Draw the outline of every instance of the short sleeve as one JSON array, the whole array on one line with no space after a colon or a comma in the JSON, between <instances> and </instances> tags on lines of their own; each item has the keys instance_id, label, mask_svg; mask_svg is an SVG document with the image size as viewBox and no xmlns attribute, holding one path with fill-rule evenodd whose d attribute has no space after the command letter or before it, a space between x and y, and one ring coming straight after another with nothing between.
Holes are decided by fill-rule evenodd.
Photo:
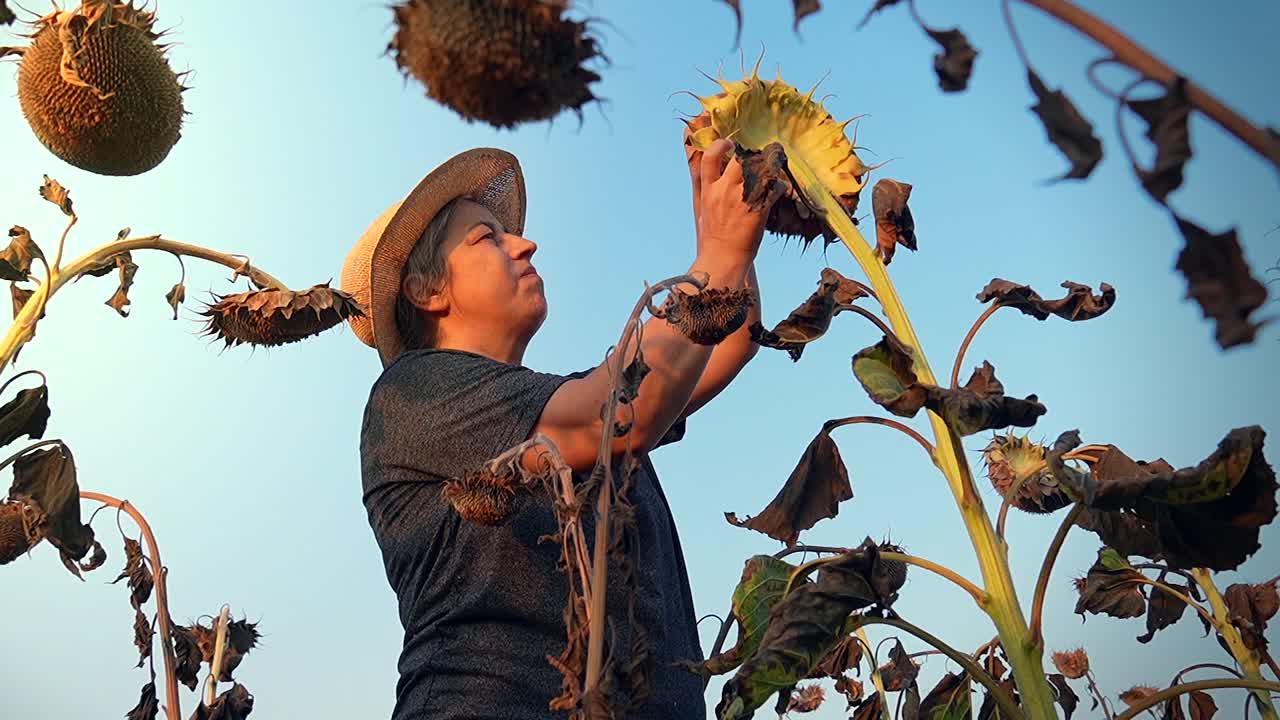
<instances>
[{"instance_id":1,"label":"short sleeve","mask_svg":"<svg viewBox=\"0 0 1280 720\"><path fill-rule=\"evenodd\" d=\"M437 479L458 476L526 439L535 427L548 399L568 377L539 372L464 351L446 350L423 350L402 354L375 383L366 410L361 442L366 471L372 465L387 469L409 469ZM379 477L381 473L366 473L366 477Z\"/></svg>"}]
</instances>

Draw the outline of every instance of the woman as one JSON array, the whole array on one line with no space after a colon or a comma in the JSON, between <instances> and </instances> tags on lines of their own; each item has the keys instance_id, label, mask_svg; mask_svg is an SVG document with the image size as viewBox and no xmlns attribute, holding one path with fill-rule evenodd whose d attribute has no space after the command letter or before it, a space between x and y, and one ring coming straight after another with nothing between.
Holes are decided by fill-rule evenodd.
<instances>
[{"instance_id":1,"label":"woman","mask_svg":"<svg viewBox=\"0 0 1280 720\"><path fill-rule=\"evenodd\" d=\"M556 566L560 548L538 539L557 530L549 500L537 495L501 526L467 524L441 496L441 481L461 475L538 432L550 436L576 474L592 469L603 427L599 411L611 385L607 366L567 376L536 372L521 365L524 351L548 313L542 280L532 262L538 245L522 236L525 206L524 180L515 157L500 150L481 148L461 153L437 168L372 224L346 258L341 284L367 308L367 316L351 321L360 340L377 349L384 367L365 408L360 445L364 501L405 631L393 718L540 718L562 716L548 707L560 690L561 676L546 660L563 650L566 579ZM759 315L755 309L742 329L714 348L693 344L660 319L647 321L641 346L650 371L640 386L630 435L616 442L619 455L630 441L642 461L631 490L640 542L636 562L636 620L647 632L650 656L648 696L623 698L637 704L627 718L704 718L701 678L673 666L674 661L701 659L688 578L670 512L647 452L683 430L683 419L721 391L755 352L744 328ZM742 171L725 140L702 152L688 151L697 226L696 258L688 270L706 272L710 287L755 287L753 264L771 202L754 212L742 201ZM615 668L626 667L630 649L626 597L609 592Z\"/></svg>"}]
</instances>

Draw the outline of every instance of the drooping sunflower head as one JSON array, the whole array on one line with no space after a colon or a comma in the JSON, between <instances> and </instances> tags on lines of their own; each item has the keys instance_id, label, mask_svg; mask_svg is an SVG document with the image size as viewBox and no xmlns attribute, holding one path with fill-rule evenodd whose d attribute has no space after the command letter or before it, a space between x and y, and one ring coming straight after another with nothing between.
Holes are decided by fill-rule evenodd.
<instances>
[{"instance_id":1,"label":"drooping sunflower head","mask_svg":"<svg viewBox=\"0 0 1280 720\"><path fill-rule=\"evenodd\" d=\"M1047 513L1055 511L1071 503L1071 499L1062 488L1046 465L1046 447L1026 437L1009 434L995 435L982 453L988 476L995 490L1015 507L1030 513Z\"/></svg>"},{"instance_id":2,"label":"drooping sunflower head","mask_svg":"<svg viewBox=\"0 0 1280 720\"><path fill-rule=\"evenodd\" d=\"M353 316L364 315L363 308L348 293L328 287L327 283L299 291L272 288L220 296L200 314L205 317L205 334L223 340L227 347L243 344L270 347L296 342L311 337L337 325Z\"/></svg>"},{"instance_id":3,"label":"drooping sunflower head","mask_svg":"<svg viewBox=\"0 0 1280 720\"><path fill-rule=\"evenodd\" d=\"M807 243L821 234L829 242L835 237L819 214L804 198L803 192L832 194L850 215L855 211L870 168L857 155L853 141L845 133L853 119L838 122L821 103L813 99L817 86L805 93L785 82L780 75L774 80L760 79L758 63L751 73L740 80L716 79L722 91L697 98L704 110L690 120L689 145L702 150L721 137L733 141L741 153L757 153L777 142L786 155L788 180L792 183L786 195L774 205L766 225L769 231L788 236L799 236Z\"/></svg>"}]
</instances>

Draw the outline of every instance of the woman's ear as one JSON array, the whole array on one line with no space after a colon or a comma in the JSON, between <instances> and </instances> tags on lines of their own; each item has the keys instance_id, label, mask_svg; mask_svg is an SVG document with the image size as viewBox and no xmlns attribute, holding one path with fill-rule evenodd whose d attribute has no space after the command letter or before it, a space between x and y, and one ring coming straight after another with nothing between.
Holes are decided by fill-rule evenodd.
<instances>
[{"instance_id":1,"label":"woman's ear","mask_svg":"<svg viewBox=\"0 0 1280 720\"><path fill-rule=\"evenodd\" d=\"M402 285L402 290L407 298L418 308L425 311L438 313L447 310L449 306L448 296L443 288L430 288L420 275L409 275L404 278Z\"/></svg>"}]
</instances>

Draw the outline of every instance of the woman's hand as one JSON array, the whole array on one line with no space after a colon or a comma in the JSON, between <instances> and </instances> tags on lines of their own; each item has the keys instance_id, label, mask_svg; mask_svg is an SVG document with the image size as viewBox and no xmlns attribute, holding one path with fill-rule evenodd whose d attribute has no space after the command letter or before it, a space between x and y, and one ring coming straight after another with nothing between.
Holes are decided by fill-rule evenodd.
<instances>
[{"instance_id":1,"label":"woman's hand","mask_svg":"<svg viewBox=\"0 0 1280 720\"><path fill-rule=\"evenodd\" d=\"M686 152L693 193L693 203L697 233L697 251L700 258L706 255L724 256L736 259L754 260L763 236L765 222L772 206L784 189L775 183L766 201L760 208L753 210L743 200L743 173L741 165L733 154L733 143L724 139L717 140L703 152L686 143L691 128L685 128Z\"/></svg>"}]
</instances>

